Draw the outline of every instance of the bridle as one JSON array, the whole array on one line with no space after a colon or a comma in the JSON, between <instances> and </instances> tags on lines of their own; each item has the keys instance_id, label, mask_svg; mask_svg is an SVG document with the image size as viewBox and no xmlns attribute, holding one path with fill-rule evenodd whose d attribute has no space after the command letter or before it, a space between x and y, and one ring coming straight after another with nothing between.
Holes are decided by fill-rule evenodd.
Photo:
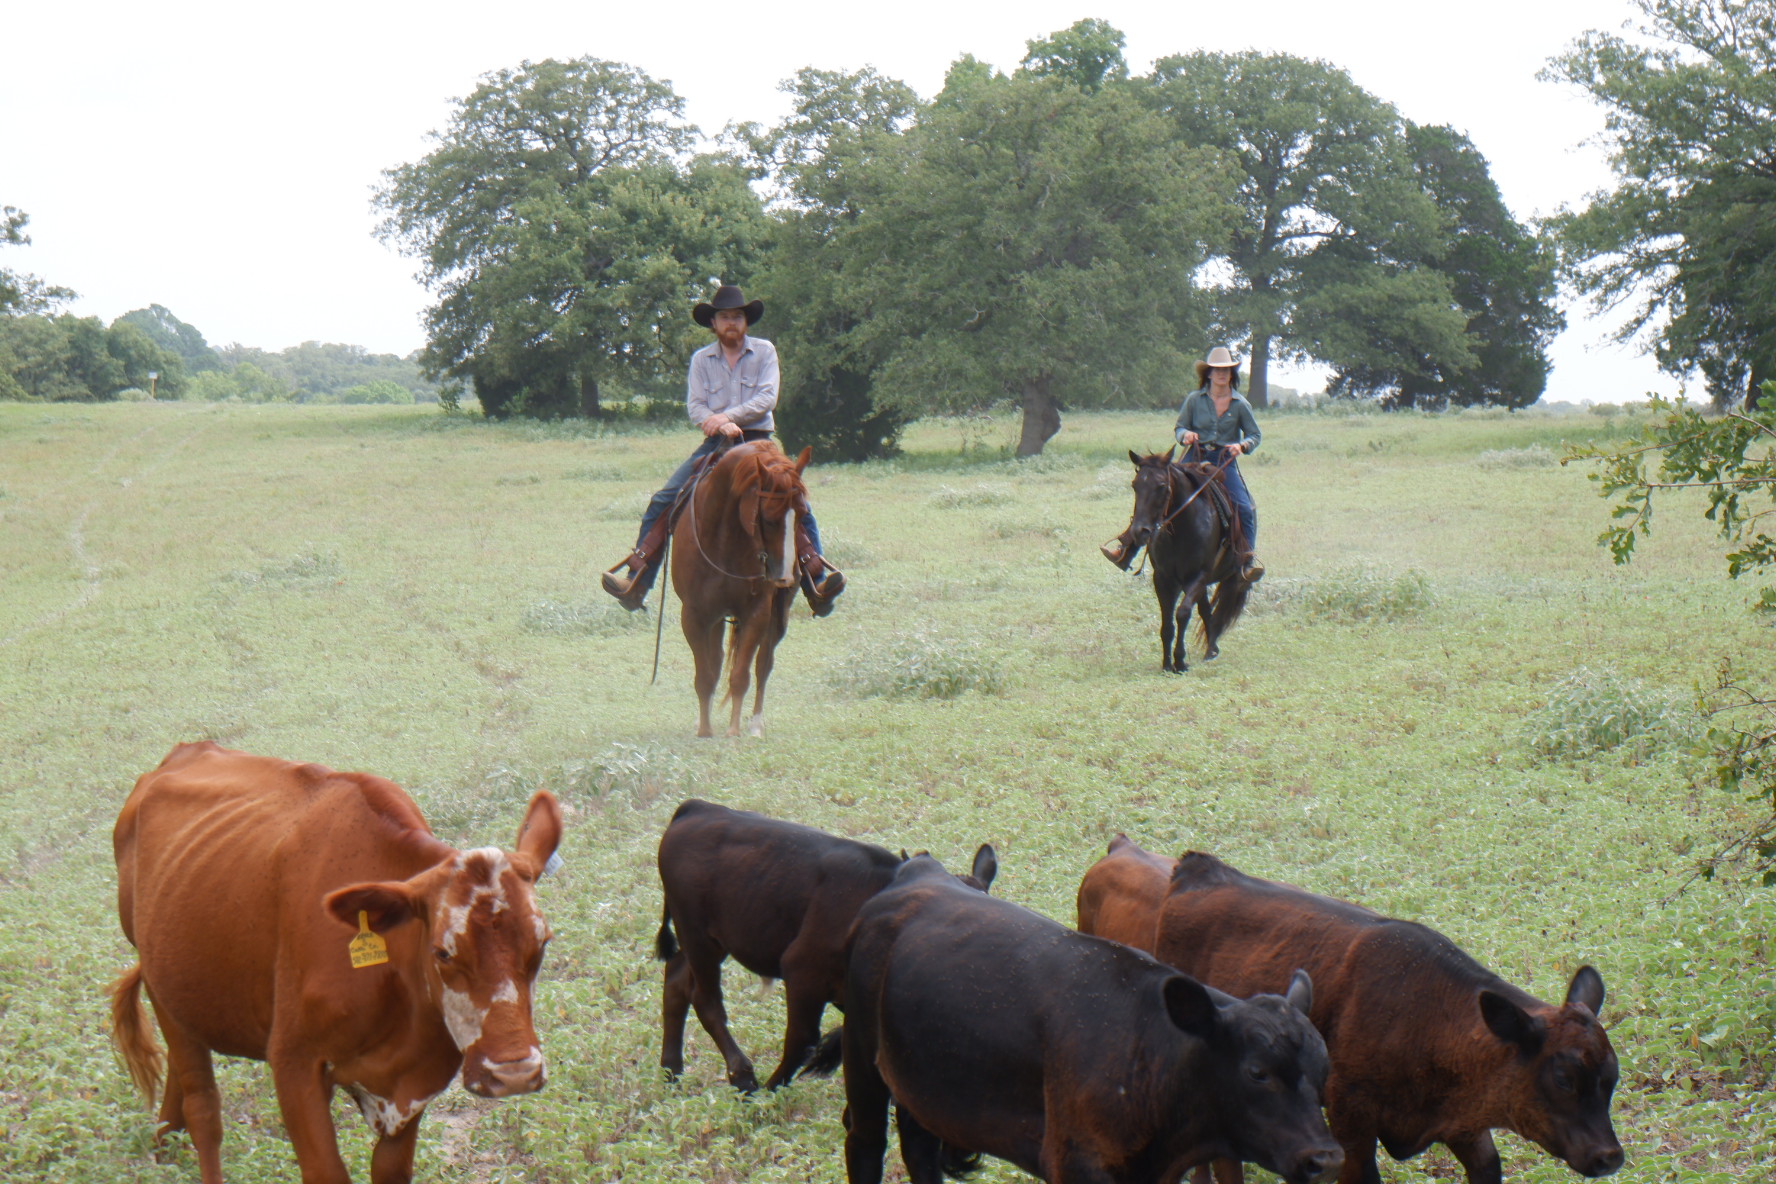
<instances>
[{"instance_id":1,"label":"bridle","mask_svg":"<svg viewBox=\"0 0 1776 1184\"><path fill-rule=\"evenodd\" d=\"M763 574L747 575L729 571L710 557L701 542L696 509L696 495L703 480L716 466L719 460L734 445L725 443L715 451L709 464L702 469L694 479L687 496L687 512L689 516L692 537L699 554L707 565L726 577L734 580L749 581L770 579L768 556L762 553L767 569ZM761 498L776 497L787 501L794 496L790 491L773 490L768 493L761 491Z\"/></svg>"}]
</instances>

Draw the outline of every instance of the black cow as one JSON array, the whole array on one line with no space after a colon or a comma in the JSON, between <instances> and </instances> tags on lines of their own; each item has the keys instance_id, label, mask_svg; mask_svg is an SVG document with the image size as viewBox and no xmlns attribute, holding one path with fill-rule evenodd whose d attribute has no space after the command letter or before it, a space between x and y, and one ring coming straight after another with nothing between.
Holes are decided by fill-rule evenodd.
<instances>
[{"instance_id":1,"label":"black cow","mask_svg":"<svg viewBox=\"0 0 1776 1184\"><path fill-rule=\"evenodd\" d=\"M877 1184L882 1178L889 1101L897 1106L902 1152L912 1184L938 1184L948 1149L966 1149L1003 1158L1050 1184L1175 1181L1185 1169L1219 1156L1258 1162L1296 1184L1335 1174L1343 1158L1319 1111L1328 1066L1324 1044L1305 1016L1313 990L1306 974L1293 981L1287 997L1231 998L1118 943L1079 934L1029 910L967 890L930 858L915 857L860 912L851 936L843 1042L847 1111L846 1158L849 1184Z\"/></svg>"},{"instance_id":2,"label":"black cow","mask_svg":"<svg viewBox=\"0 0 1776 1184\"><path fill-rule=\"evenodd\" d=\"M666 899L655 952L665 962L662 1065L674 1078L682 1072L685 1019L691 1005L725 1059L728 1082L747 1093L759 1088L752 1065L728 1030L721 986L721 964L730 956L753 973L784 982L787 1018L782 1060L764 1084L772 1090L788 1082L814 1049L825 1004L843 1005L845 939L860 906L889 883L906 857L877 846L826 834L813 828L693 799L679 806L661 840L657 861ZM973 858L973 884L984 892L998 871L994 850L984 843Z\"/></svg>"}]
</instances>

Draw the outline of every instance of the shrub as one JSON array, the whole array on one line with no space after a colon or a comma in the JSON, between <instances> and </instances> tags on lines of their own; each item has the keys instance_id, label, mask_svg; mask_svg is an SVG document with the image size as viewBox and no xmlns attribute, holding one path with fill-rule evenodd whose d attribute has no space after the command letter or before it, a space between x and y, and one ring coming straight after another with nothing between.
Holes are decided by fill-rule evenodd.
<instances>
[{"instance_id":1,"label":"shrub","mask_svg":"<svg viewBox=\"0 0 1776 1184\"><path fill-rule=\"evenodd\" d=\"M251 586L266 583L276 583L290 585L314 585L343 578L344 569L336 553L329 550L314 550L296 554L286 559L265 562L255 571L236 571L229 577L238 583Z\"/></svg>"},{"instance_id":2,"label":"shrub","mask_svg":"<svg viewBox=\"0 0 1776 1184\"><path fill-rule=\"evenodd\" d=\"M991 506L1006 504L1016 500L1010 487L1001 483L980 483L972 488L960 489L944 485L930 498L931 504L940 508L953 508Z\"/></svg>"},{"instance_id":3,"label":"shrub","mask_svg":"<svg viewBox=\"0 0 1776 1184\"><path fill-rule=\"evenodd\" d=\"M918 630L863 649L832 675L833 684L859 697L953 699L971 690L988 695L1003 691L1006 680L996 664L978 643L939 638Z\"/></svg>"},{"instance_id":4,"label":"shrub","mask_svg":"<svg viewBox=\"0 0 1776 1184\"><path fill-rule=\"evenodd\" d=\"M1316 620L1352 622L1396 621L1420 614L1435 602L1427 578L1415 569L1400 573L1387 573L1365 566L1338 573L1326 578L1305 583L1299 591L1299 603L1309 617Z\"/></svg>"},{"instance_id":5,"label":"shrub","mask_svg":"<svg viewBox=\"0 0 1776 1184\"><path fill-rule=\"evenodd\" d=\"M1484 451L1477 456L1476 462L1481 468L1490 470L1552 467L1558 463L1558 458L1552 450L1540 444L1532 444L1520 448L1502 449Z\"/></svg>"},{"instance_id":6,"label":"shrub","mask_svg":"<svg viewBox=\"0 0 1776 1184\"><path fill-rule=\"evenodd\" d=\"M1640 757L1663 745L1687 740L1695 730L1695 712L1675 696L1646 686L1639 679L1625 678L1611 670L1580 667L1554 685L1545 704L1524 719L1521 739L1538 757L1571 759L1628 745Z\"/></svg>"}]
</instances>

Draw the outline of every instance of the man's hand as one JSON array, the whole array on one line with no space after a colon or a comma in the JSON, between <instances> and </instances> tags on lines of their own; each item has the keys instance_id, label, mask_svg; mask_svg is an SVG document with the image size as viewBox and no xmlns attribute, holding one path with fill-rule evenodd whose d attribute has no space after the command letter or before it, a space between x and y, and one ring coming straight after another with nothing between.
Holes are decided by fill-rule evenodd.
<instances>
[{"instance_id":1,"label":"man's hand","mask_svg":"<svg viewBox=\"0 0 1776 1184\"><path fill-rule=\"evenodd\" d=\"M1225 451L1229 456L1236 457L1244 453L1243 443L1235 442L1224 446Z\"/></svg>"},{"instance_id":2,"label":"man's hand","mask_svg":"<svg viewBox=\"0 0 1776 1184\"><path fill-rule=\"evenodd\" d=\"M720 433L731 437L739 434L739 428L723 413L718 412L712 414L703 421L701 427L707 437L712 437Z\"/></svg>"},{"instance_id":3,"label":"man's hand","mask_svg":"<svg viewBox=\"0 0 1776 1184\"><path fill-rule=\"evenodd\" d=\"M1188 447L1197 443L1199 436L1195 431L1186 430L1178 436L1179 443L1183 446Z\"/></svg>"},{"instance_id":4,"label":"man's hand","mask_svg":"<svg viewBox=\"0 0 1776 1184\"><path fill-rule=\"evenodd\" d=\"M743 431L739 425L730 420L722 424L720 430L723 435L732 440L737 440L742 437Z\"/></svg>"}]
</instances>

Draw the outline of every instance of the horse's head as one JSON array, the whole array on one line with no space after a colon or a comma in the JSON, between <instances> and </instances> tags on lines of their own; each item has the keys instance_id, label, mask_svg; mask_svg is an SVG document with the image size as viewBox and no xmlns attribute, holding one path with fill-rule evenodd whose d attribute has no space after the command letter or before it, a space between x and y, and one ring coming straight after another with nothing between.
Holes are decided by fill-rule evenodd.
<instances>
[{"instance_id":1,"label":"horse's head","mask_svg":"<svg viewBox=\"0 0 1776 1184\"><path fill-rule=\"evenodd\" d=\"M793 462L772 442L760 441L735 449L736 454L746 450L738 459L732 487L737 494L737 519L746 536L748 547L764 564L769 580L779 588L794 587L798 579L795 546L795 511L806 496L802 475L811 458L811 448L805 447Z\"/></svg>"},{"instance_id":2,"label":"horse's head","mask_svg":"<svg viewBox=\"0 0 1776 1184\"><path fill-rule=\"evenodd\" d=\"M1135 545L1145 545L1151 542L1152 536L1164 520L1171 495L1171 462L1176 450L1172 448L1164 455L1152 454L1143 457L1130 450L1128 454L1136 469L1133 485L1135 499L1131 530Z\"/></svg>"}]
</instances>

